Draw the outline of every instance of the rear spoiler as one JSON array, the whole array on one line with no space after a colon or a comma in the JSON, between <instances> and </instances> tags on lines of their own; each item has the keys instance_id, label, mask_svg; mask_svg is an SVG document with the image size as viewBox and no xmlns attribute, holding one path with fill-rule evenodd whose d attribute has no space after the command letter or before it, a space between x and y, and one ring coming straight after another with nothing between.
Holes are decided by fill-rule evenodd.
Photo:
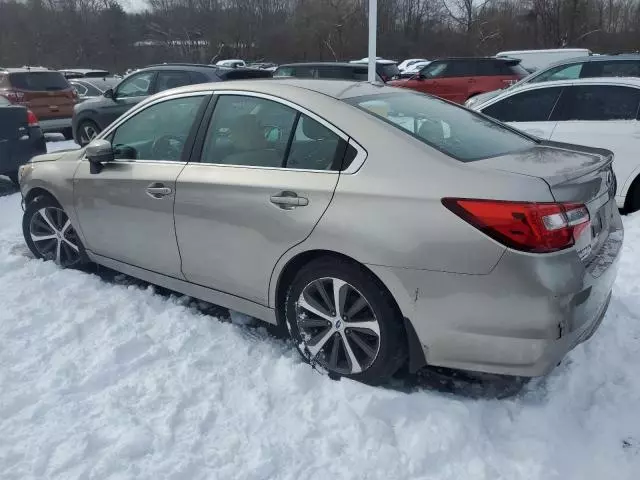
<instances>
[{"instance_id":1,"label":"rear spoiler","mask_svg":"<svg viewBox=\"0 0 640 480\"><path fill-rule=\"evenodd\" d=\"M614 153L608 149L571 144L562 142L558 142L549 140L541 140L540 145L556 148L575 151L587 154L600 156L601 157L609 162L613 161Z\"/></svg>"}]
</instances>

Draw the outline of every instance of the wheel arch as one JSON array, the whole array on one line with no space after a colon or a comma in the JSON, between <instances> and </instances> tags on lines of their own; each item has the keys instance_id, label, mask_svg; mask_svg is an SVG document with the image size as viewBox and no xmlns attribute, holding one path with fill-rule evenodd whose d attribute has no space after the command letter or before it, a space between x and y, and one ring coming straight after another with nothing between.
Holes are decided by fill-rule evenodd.
<instances>
[{"instance_id":1,"label":"wheel arch","mask_svg":"<svg viewBox=\"0 0 640 480\"><path fill-rule=\"evenodd\" d=\"M404 326L409 357L409 367L411 371L415 371L426 364L426 359L416 332L410 320L399 304L395 294L400 291L396 285L392 286L387 284L380 276L365 264L345 254L331 250L319 249L314 249L296 253L284 263L283 267L272 275L272 282L274 286L270 295L270 304L274 310L277 323L279 328L286 330L283 314L283 309L279 307L285 303L287 289L299 270L305 265L319 258L332 257L344 262L353 263L366 270L379 285L387 291L399 318L401 318Z\"/></svg>"},{"instance_id":2,"label":"wheel arch","mask_svg":"<svg viewBox=\"0 0 640 480\"><path fill-rule=\"evenodd\" d=\"M626 192L621 192L625 195L624 206L624 212L628 213L632 212L634 206L633 204L636 193L640 187L640 169L637 169L631 174L636 176L629 182L629 186L626 190Z\"/></svg>"},{"instance_id":3,"label":"wheel arch","mask_svg":"<svg viewBox=\"0 0 640 480\"><path fill-rule=\"evenodd\" d=\"M28 191L24 198L25 205L29 204L35 200L40 197L49 197L59 205L61 204L54 194L48 190L42 187L34 187Z\"/></svg>"}]
</instances>

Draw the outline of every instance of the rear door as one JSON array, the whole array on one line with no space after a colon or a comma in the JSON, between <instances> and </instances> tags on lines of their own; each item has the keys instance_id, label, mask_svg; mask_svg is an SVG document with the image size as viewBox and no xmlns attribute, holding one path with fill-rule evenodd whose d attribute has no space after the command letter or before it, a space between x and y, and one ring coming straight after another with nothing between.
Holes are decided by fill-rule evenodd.
<instances>
[{"instance_id":1,"label":"rear door","mask_svg":"<svg viewBox=\"0 0 640 480\"><path fill-rule=\"evenodd\" d=\"M448 66L442 75L442 79L438 81L437 91L440 97L453 102L462 104L466 101L470 94L470 90L477 81L477 69L475 60L459 59L448 61Z\"/></svg>"},{"instance_id":2,"label":"rear door","mask_svg":"<svg viewBox=\"0 0 640 480\"><path fill-rule=\"evenodd\" d=\"M269 281L275 264L284 253L308 237L330 203L339 177L339 166L347 146L345 139L323 120L307 112L301 112L276 98L249 93L231 94L220 92L211 120L201 130L192 159L179 176L176 189L175 222L184 276L191 282L267 305Z\"/></svg>"},{"instance_id":3,"label":"rear door","mask_svg":"<svg viewBox=\"0 0 640 480\"><path fill-rule=\"evenodd\" d=\"M129 109L149 96L153 91L156 74L156 71L146 71L140 73L134 74L126 78L118 85L114 91L113 98L98 110L99 122L100 126L105 128Z\"/></svg>"},{"instance_id":4,"label":"rear door","mask_svg":"<svg viewBox=\"0 0 640 480\"><path fill-rule=\"evenodd\" d=\"M630 176L640 165L639 155L640 147L640 127L637 118L640 102L640 89L629 86L599 85L566 86L552 117L558 122L552 135L551 140L608 149L614 152L615 158L613 166L618 182L618 193L620 193L625 185L631 181Z\"/></svg>"},{"instance_id":5,"label":"rear door","mask_svg":"<svg viewBox=\"0 0 640 480\"><path fill-rule=\"evenodd\" d=\"M9 74L9 82L14 90L22 93L23 97L22 103L32 110L39 120L51 120L61 118L70 118L73 114L73 107L75 103L75 95L71 86L62 74L56 71L30 71L26 72L13 72Z\"/></svg>"},{"instance_id":6,"label":"rear door","mask_svg":"<svg viewBox=\"0 0 640 480\"><path fill-rule=\"evenodd\" d=\"M554 87L548 88L542 87L511 95L495 102L480 110L485 114L542 139L550 140L557 123L550 119L562 91L563 87Z\"/></svg>"}]
</instances>

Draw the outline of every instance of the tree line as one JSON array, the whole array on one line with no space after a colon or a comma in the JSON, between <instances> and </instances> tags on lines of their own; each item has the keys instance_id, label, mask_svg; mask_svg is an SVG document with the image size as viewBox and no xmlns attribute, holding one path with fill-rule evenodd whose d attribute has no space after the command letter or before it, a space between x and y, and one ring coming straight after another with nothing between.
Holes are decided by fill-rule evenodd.
<instances>
[{"instance_id":1,"label":"tree line","mask_svg":"<svg viewBox=\"0 0 640 480\"><path fill-rule=\"evenodd\" d=\"M131 11L126 0L0 0L0 66L42 65L54 68L73 67L97 67L119 72L153 63L181 61L206 63L225 58L239 58L274 62L347 60L367 56L367 22L368 0L147 0L142 11ZM640 0L378 0L378 55L391 58L493 55L500 50L563 47L585 47L600 53L628 52L640 49Z\"/></svg>"}]
</instances>

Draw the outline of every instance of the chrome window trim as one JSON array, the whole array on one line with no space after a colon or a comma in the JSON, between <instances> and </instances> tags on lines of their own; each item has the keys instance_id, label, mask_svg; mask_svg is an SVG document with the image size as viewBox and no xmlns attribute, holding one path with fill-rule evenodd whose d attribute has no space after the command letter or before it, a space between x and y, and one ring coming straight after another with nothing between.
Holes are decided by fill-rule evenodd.
<instances>
[{"instance_id":1,"label":"chrome window trim","mask_svg":"<svg viewBox=\"0 0 640 480\"><path fill-rule=\"evenodd\" d=\"M282 104L302 113L315 120L330 130L357 150L356 156L348 168L342 171L332 170L297 169L282 167L266 167L246 165L236 165L196 162L189 162L188 165L198 165L237 168L247 168L261 170L274 170L308 172L330 174L341 174L350 175L355 173L362 167L368 156L367 150L347 134L313 112L291 101L273 95L256 92L237 90L214 90L208 89L189 92L184 92L163 96L148 102L144 101L134 107L100 133L96 138L102 139L108 136L126 121L151 106L170 100L195 96L230 95L247 96L261 98ZM142 163L157 162L156 160L129 160L133 162L138 162ZM186 163L184 162L162 161L168 163Z\"/></svg>"},{"instance_id":2,"label":"chrome window trim","mask_svg":"<svg viewBox=\"0 0 640 480\"><path fill-rule=\"evenodd\" d=\"M165 101L196 96L211 96L213 92L204 90L202 91L172 94L160 97L149 102L142 102L128 111L111 124L96 137L98 139L102 139L109 135L126 121L149 107Z\"/></svg>"}]
</instances>

